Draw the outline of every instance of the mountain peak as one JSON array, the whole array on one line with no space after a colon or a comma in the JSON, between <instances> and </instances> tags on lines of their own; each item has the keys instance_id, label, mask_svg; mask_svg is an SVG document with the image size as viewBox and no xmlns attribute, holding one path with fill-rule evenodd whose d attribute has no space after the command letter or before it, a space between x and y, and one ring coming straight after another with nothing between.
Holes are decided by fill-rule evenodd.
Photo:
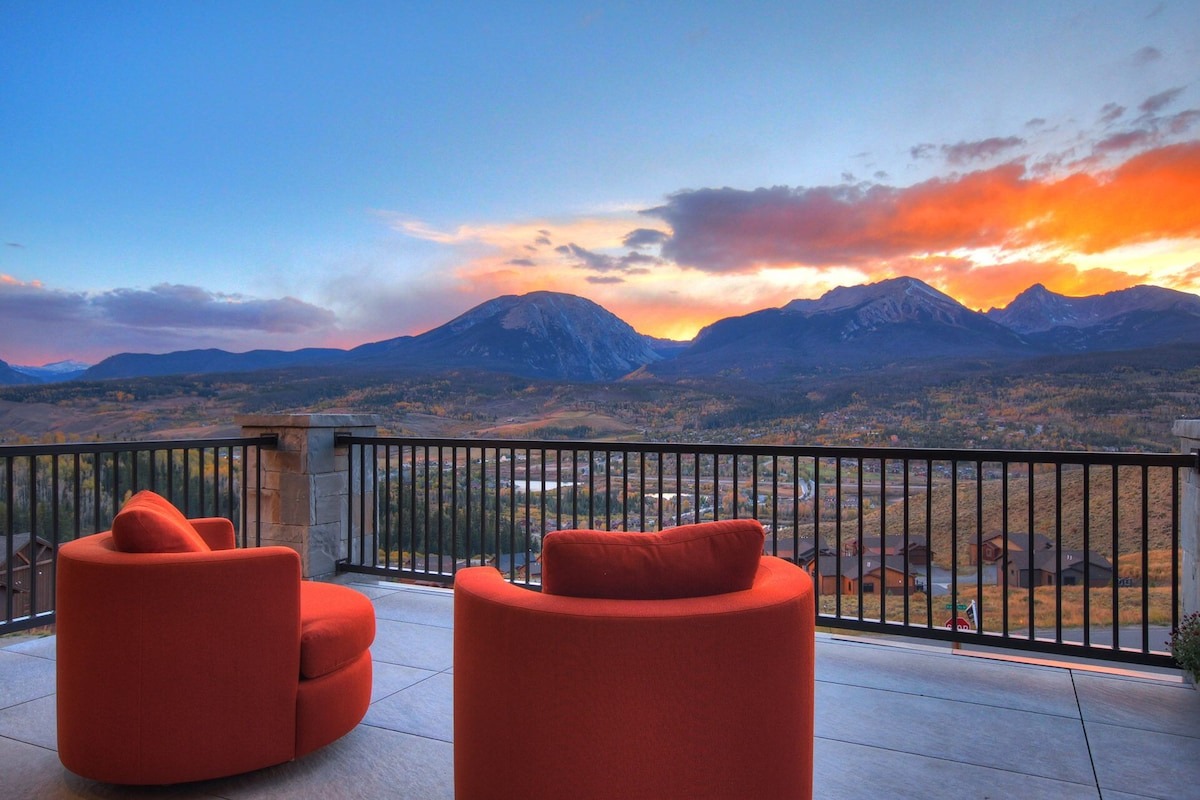
<instances>
[{"instance_id":1,"label":"mountain peak","mask_svg":"<svg viewBox=\"0 0 1200 800\"><path fill-rule=\"evenodd\" d=\"M1082 297L1071 297L1051 292L1039 283L1020 293L1008 306L1001 309L992 308L986 313L989 318L1022 334L1046 332L1058 328L1081 329L1103 325L1119 317L1136 312L1176 312L1200 316L1200 298L1192 294L1150 285L1141 285L1097 295Z\"/></svg>"},{"instance_id":2,"label":"mountain peak","mask_svg":"<svg viewBox=\"0 0 1200 800\"><path fill-rule=\"evenodd\" d=\"M660 358L648 339L598 304L574 295L539 290L523 295L507 295L482 303L444 325L417 336L394 341L397 346L385 350L389 357L425 358L445 365L473 366L535 377L585 381L610 380L627 374Z\"/></svg>"},{"instance_id":3,"label":"mountain peak","mask_svg":"<svg viewBox=\"0 0 1200 800\"><path fill-rule=\"evenodd\" d=\"M840 286L829 291L816 300L795 299L783 307L784 313L800 313L808 316L855 310L860 323L867 326L932 318L951 324L962 324L965 315L974 313L952 298L915 278L903 276L874 283L848 287Z\"/></svg>"}]
</instances>

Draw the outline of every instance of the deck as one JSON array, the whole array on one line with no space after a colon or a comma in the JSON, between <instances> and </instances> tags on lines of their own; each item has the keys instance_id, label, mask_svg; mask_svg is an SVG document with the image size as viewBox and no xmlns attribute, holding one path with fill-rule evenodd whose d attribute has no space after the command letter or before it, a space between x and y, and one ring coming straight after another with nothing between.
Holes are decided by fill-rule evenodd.
<instances>
[{"instance_id":1,"label":"deck","mask_svg":"<svg viewBox=\"0 0 1200 800\"><path fill-rule=\"evenodd\" d=\"M1079 665L1057 666L996 660L923 645L901 645L819 633L816 648L816 724L814 796L823 800L882 797L944 799L1019 797L1023 800L1073 800L1200 797L1200 692L1181 682L1178 672L1102 671ZM236 777L166 788L116 787L86 781L66 771L55 756L55 637L0 639L0 798L223 798L231 800L278 798L453 798L452 655L453 594L445 590L354 579L345 581L374 599L378 623L372 704L363 722L342 740L301 760ZM513 764L514 797L527 777Z\"/></svg>"}]
</instances>

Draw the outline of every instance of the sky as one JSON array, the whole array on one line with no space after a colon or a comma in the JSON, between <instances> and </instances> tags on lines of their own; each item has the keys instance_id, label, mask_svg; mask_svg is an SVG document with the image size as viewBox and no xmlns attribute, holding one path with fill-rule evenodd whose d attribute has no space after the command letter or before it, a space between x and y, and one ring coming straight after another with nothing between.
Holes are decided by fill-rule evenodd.
<instances>
[{"instance_id":1,"label":"sky","mask_svg":"<svg viewBox=\"0 0 1200 800\"><path fill-rule=\"evenodd\" d=\"M1076 297L1147 283L1200 292L1200 0L1007 2L472 2L75 2L0 0L0 360L21 365L212 347L231 350L344 347L427 331L496 296L548 289L587 297L654 337L689 339L708 322L903 274L919 278L977 310L1003 306L1034 283Z\"/></svg>"}]
</instances>

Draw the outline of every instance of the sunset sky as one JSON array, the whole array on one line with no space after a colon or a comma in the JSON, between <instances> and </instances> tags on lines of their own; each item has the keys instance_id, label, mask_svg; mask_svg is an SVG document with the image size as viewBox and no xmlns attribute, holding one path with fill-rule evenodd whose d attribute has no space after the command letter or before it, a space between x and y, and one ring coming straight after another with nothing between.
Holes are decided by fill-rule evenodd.
<instances>
[{"instance_id":1,"label":"sunset sky","mask_svg":"<svg viewBox=\"0 0 1200 800\"><path fill-rule=\"evenodd\" d=\"M3 0L0 20L0 360L23 365L205 347L233 350L344 347L427 330L492 297L544 289L578 294L601 304L646 334L685 339L713 320L898 275L914 275L978 310L1003 305L1034 282L1069 295L1097 294L1146 282L1200 293L1200 2L683 2L679 3L75 2Z\"/></svg>"}]
</instances>

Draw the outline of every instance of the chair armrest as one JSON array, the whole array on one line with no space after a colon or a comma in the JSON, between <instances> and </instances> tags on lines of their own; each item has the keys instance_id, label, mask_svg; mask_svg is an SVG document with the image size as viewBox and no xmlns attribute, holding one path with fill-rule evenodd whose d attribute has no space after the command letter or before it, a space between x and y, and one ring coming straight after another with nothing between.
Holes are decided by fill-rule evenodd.
<instances>
[{"instance_id":1,"label":"chair armrest","mask_svg":"<svg viewBox=\"0 0 1200 800\"><path fill-rule=\"evenodd\" d=\"M236 537L232 522L224 517L191 518L187 520L212 551L233 549L236 545Z\"/></svg>"}]
</instances>

